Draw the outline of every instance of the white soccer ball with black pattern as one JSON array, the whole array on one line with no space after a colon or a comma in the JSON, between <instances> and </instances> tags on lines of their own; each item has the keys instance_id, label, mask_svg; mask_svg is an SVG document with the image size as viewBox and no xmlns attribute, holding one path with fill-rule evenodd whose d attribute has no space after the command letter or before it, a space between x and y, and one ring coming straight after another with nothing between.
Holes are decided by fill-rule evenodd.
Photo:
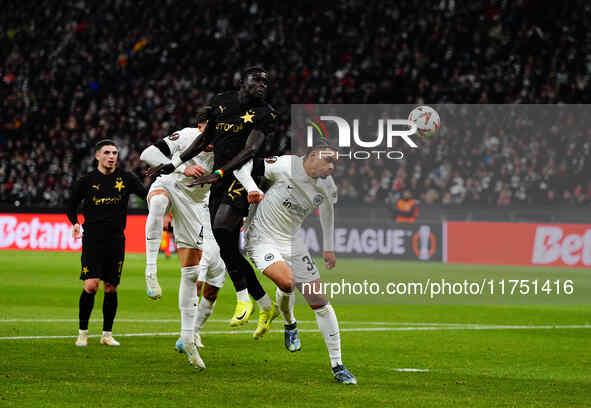
<instances>
[{"instance_id":1,"label":"white soccer ball with black pattern","mask_svg":"<svg viewBox=\"0 0 591 408\"><path fill-rule=\"evenodd\" d=\"M408 119L416 124L417 128L417 133L422 137L430 137L436 134L440 127L440 117L438 113L432 108L428 106L418 106L410 112Z\"/></svg>"}]
</instances>

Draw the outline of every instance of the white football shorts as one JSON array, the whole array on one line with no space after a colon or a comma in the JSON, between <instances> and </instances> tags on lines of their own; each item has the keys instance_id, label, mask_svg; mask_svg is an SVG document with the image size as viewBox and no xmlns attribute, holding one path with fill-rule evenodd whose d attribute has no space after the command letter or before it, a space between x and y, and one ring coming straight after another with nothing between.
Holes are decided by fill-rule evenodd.
<instances>
[{"instance_id":1,"label":"white football shorts","mask_svg":"<svg viewBox=\"0 0 591 408\"><path fill-rule=\"evenodd\" d=\"M254 243L247 243L246 250L247 255L259 270L262 272L275 262L282 261L286 262L292 271L295 283L306 283L320 278L319 272L311 256L307 247L303 241L295 238L293 243L288 245L265 241Z\"/></svg>"},{"instance_id":2,"label":"white football shorts","mask_svg":"<svg viewBox=\"0 0 591 408\"><path fill-rule=\"evenodd\" d=\"M149 191L162 190L166 191L171 201L169 208L172 214L172 223L176 247L185 248L202 249L202 223L201 219L203 213L200 209L201 203L197 203L186 194L176 183L176 177L171 177L162 176L157 178L151 186Z\"/></svg>"}]
</instances>

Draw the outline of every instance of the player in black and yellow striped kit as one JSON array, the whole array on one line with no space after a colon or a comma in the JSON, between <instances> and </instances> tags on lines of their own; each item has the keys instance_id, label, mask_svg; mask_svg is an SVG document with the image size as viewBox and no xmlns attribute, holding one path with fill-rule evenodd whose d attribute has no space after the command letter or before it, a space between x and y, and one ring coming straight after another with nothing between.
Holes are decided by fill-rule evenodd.
<instances>
[{"instance_id":1,"label":"player in black and yellow striped kit","mask_svg":"<svg viewBox=\"0 0 591 408\"><path fill-rule=\"evenodd\" d=\"M97 169L80 178L73 186L67 213L68 218L73 226L72 233L75 239L82 238L81 274L80 279L84 281L84 287L79 302L79 335L75 345L82 347L87 346L88 332L88 323L94 304L94 298L99 286L99 281L103 281L104 298L103 307L103 332L100 343L111 346L120 346L112 335L112 328L117 308L117 287L120 282L125 250L125 238L124 233L130 193L146 199L148 191L136 176L117 167L118 160L118 148L112 140L105 139L97 143L95 150L95 157L98 162ZM83 235L78 220L77 211L80 202L83 202L82 212L84 216Z\"/></svg>"}]
</instances>

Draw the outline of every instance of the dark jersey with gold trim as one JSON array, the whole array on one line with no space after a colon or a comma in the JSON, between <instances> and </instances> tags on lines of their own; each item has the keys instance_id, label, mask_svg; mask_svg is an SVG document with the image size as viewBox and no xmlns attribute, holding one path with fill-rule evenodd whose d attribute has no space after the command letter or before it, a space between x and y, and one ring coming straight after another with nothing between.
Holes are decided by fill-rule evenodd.
<instances>
[{"instance_id":1,"label":"dark jersey with gold trim","mask_svg":"<svg viewBox=\"0 0 591 408\"><path fill-rule=\"evenodd\" d=\"M148 190L134 174L118 169L106 176L97 169L79 179L73 186L67 213L68 218L72 224L77 223L77 210L80 202L84 201L82 211L84 218L84 232L111 234L123 233L125 228L129 197L132 193L146 200Z\"/></svg>"},{"instance_id":2,"label":"dark jersey with gold trim","mask_svg":"<svg viewBox=\"0 0 591 408\"><path fill-rule=\"evenodd\" d=\"M230 161L243 149L247 139L253 129L259 130L268 136L273 130L277 113L271 106L262 101L259 105L247 104L241 104L238 91L217 94L210 102L213 110L208 126L215 126L215 136L213 140L214 148L214 169L220 168Z\"/></svg>"}]
</instances>

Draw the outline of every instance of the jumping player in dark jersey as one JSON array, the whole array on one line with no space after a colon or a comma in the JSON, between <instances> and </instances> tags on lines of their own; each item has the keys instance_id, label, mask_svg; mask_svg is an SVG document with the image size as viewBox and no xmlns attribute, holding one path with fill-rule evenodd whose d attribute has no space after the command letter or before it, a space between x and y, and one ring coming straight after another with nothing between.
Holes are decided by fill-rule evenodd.
<instances>
[{"instance_id":1,"label":"jumping player in dark jersey","mask_svg":"<svg viewBox=\"0 0 591 408\"><path fill-rule=\"evenodd\" d=\"M253 335L255 339L262 337L268 329L271 322L278 314L277 306L264 291L251 266L241 254L239 248L239 237L242 220L248 213L249 201L246 190L233 176L232 171L238 168L255 156L274 126L277 113L265 100L268 78L267 72L258 66L246 69L239 91L218 94L209 103L212 109L206 130L198 139L181 154L178 160L152 168L148 175L169 174L183 162L189 160L200 152L211 142L214 146L214 172L195 180L194 184L212 184L210 199L210 212L213 232L220 249L221 256L225 263L236 290L238 301L235 312L230 324L235 327L246 322L253 310L253 305L248 297L249 293L260 307L259 323ZM258 196L249 198L253 203L262 198Z\"/></svg>"},{"instance_id":2,"label":"jumping player in dark jersey","mask_svg":"<svg viewBox=\"0 0 591 408\"><path fill-rule=\"evenodd\" d=\"M83 347L87 346L88 334L88 323L94 304L94 298L99 286L99 280L103 281L104 296L103 307L103 333L99 343L111 346L120 346L112 336L112 327L117 308L117 287L120 282L122 268L124 260L125 244L124 232L126 221L129 197L133 193L146 200L148 190L134 174L120 170L117 166L118 148L112 140L105 139L97 143L95 157L98 162L97 169L82 177L73 185L71 198L67 210L67 216L73 226L72 233L75 239L82 237L81 275L80 279L84 281L84 287L79 302L79 336L76 341L76 346ZM84 232L83 237L77 215L78 205L84 200L82 211L84 218Z\"/></svg>"}]
</instances>

